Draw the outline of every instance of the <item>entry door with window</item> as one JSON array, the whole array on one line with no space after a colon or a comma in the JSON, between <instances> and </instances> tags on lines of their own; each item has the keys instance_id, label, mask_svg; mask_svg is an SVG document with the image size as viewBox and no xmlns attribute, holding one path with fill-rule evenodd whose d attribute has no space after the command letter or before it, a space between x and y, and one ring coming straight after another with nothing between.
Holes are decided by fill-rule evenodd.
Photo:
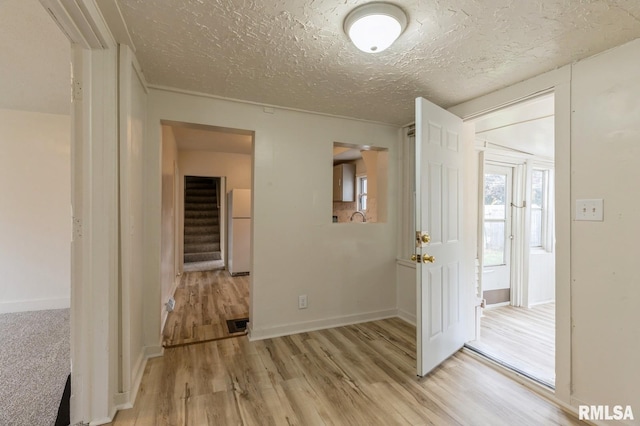
<instances>
[{"instance_id":1,"label":"entry door with window","mask_svg":"<svg viewBox=\"0 0 640 426\"><path fill-rule=\"evenodd\" d=\"M462 287L464 243L462 232L463 211L462 206L463 158L462 119L419 97L416 101L416 211L417 247L413 258L417 263L417 375L424 376L463 346L465 339L464 319L466 289Z\"/></svg>"},{"instance_id":2,"label":"entry door with window","mask_svg":"<svg viewBox=\"0 0 640 426\"><path fill-rule=\"evenodd\" d=\"M484 170L483 198L484 202L483 235L483 297L488 305L507 302L511 301L511 249L513 236L512 231L512 203L513 171L512 167L487 164Z\"/></svg>"}]
</instances>

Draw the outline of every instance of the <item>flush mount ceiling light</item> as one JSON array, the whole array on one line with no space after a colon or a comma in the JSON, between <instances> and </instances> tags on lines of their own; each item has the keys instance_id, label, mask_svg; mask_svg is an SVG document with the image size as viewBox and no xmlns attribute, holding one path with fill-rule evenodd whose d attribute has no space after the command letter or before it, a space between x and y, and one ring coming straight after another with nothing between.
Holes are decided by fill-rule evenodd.
<instances>
[{"instance_id":1,"label":"flush mount ceiling light","mask_svg":"<svg viewBox=\"0 0 640 426\"><path fill-rule=\"evenodd\" d=\"M404 11L397 6L389 3L381 3L375 2L366 4L356 8L348 14L344 22L344 30L356 47L362 51L369 53L378 53L388 48L396 40L406 27L407 19Z\"/></svg>"}]
</instances>

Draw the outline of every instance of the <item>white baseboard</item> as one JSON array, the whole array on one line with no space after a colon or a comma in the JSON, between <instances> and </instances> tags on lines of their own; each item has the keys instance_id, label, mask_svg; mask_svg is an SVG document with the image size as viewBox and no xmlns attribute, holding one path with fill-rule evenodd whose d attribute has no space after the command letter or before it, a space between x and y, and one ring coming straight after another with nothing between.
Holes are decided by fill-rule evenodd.
<instances>
[{"instance_id":1,"label":"white baseboard","mask_svg":"<svg viewBox=\"0 0 640 426\"><path fill-rule=\"evenodd\" d=\"M548 300L540 301L533 303L532 302L529 306L531 307L540 305L544 304L553 303L555 302L555 299L550 299Z\"/></svg>"},{"instance_id":2,"label":"white baseboard","mask_svg":"<svg viewBox=\"0 0 640 426\"><path fill-rule=\"evenodd\" d=\"M140 387L142 379L145 369L148 357L144 355L145 350L140 356L133 371L134 371L133 378L131 385L130 395L130 407L126 408L132 408L133 404L136 399L138 391Z\"/></svg>"},{"instance_id":3,"label":"white baseboard","mask_svg":"<svg viewBox=\"0 0 640 426\"><path fill-rule=\"evenodd\" d=\"M586 402L576 398L572 396L571 399L571 405L566 405L573 409L577 414L579 411L578 407L581 405L587 405L585 406L594 405L598 404L590 404ZM612 423L607 421L591 420L580 420L586 423L595 426L604 426L609 425ZM614 421L615 424L624 425L630 425L636 423L628 423L621 420L617 420L619 421ZM637 413L634 411L633 416L637 418ZM575 415L578 416L578 414Z\"/></svg>"},{"instance_id":4,"label":"white baseboard","mask_svg":"<svg viewBox=\"0 0 640 426\"><path fill-rule=\"evenodd\" d=\"M125 392L121 393L116 393L114 397L114 403L116 412L117 411L126 409L131 408L130 405L131 405L130 400L130 392ZM114 411L112 418L116 415Z\"/></svg>"},{"instance_id":5,"label":"white baseboard","mask_svg":"<svg viewBox=\"0 0 640 426\"><path fill-rule=\"evenodd\" d=\"M397 309L386 310L357 314L310 321L270 327L258 330L251 328L249 332L249 340L254 341L313 331L343 326L365 322L379 320L398 316Z\"/></svg>"},{"instance_id":6,"label":"white baseboard","mask_svg":"<svg viewBox=\"0 0 640 426\"><path fill-rule=\"evenodd\" d=\"M101 420L91 423L92 426L94 424L99 425L112 422L116 415L117 411L133 408L142 380L146 366L147 361L152 358L158 357L163 355L164 350L163 346L148 346L144 347L142 352L136 362L136 366L133 371L133 376L132 385L130 391L119 393L114 396L114 401L115 407L110 419L106 421Z\"/></svg>"},{"instance_id":7,"label":"white baseboard","mask_svg":"<svg viewBox=\"0 0 640 426\"><path fill-rule=\"evenodd\" d=\"M64 298L35 299L18 301L4 302L0 302L0 313L11 313L31 311L66 309L70 308L70 297Z\"/></svg>"},{"instance_id":8,"label":"white baseboard","mask_svg":"<svg viewBox=\"0 0 640 426\"><path fill-rule=\"evenodd\" d=\"M164 352L164 348L159 344L155 346L148 346L144 347L144 355L145 359L148 359L163 356Z\"/></svg>"},{"instance_id":9,"label":"white baseboard","mask_svg":"<svg viewBox=\"0 0 640 426\"><path fill-rule=\"evenodd\" d=\"M133 408L142 379L148 358L148 357L144 355L145 351L144 349L140 354L133 370L133 378L130 391L116 394L114 398L115 407L117 411Z\"/></svg>"},{"instance_id":10,"label":"white baseboard","mask_svg":"<svg viewBox=\"0 0 640 426\"><path fill-rule=\"evenodd\" d=\"M489 310L506 306L510 306L510 302L508 301L506 302L502 302L489 305L486 305L485 310Z\"/></svg>"},{"instance_id":11,"label":"white baseboard","mask_svg":"<svg viewBox=\"0 0 640 426\"><path fill-rule=\"evenodd\" d=\"M181 277L181 275L177 275L174 279L174 280L171 291L169 292L170 296L168 297L175 297L175 293L180 283ZM164 330L164 328L166 321L168 317L168 313L165 306L162 311L161 326L161 330ZM163 300L163 304L167 302L167 300Z\"/></svg>"},{"instance_id":12,"label":"white baseboard","mask_svg":"<svg viewBox=\"0 0 640 426\"><path fill-rule=\"evenodd\" d=\"M397 316L401 319L410 324L414 326L416 326L417 322L416 315L417 314L408 312L402 309L398 309L397 312Z\"/></svg>"}]
</instances>

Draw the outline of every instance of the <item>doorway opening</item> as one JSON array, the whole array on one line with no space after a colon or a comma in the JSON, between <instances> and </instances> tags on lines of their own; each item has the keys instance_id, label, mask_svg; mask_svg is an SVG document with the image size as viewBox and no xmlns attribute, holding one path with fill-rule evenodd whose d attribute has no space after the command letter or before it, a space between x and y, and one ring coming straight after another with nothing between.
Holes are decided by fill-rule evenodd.
<instances>
[{"instance_id":1,"label":"doorway opening","mask_svg":"<svg viewBox=\"0 0 640 426\"><path fill-rule=\"evenodd\" d=\"M72 271L70 240L76 240L72 228L72 201L76 207L73 190L72 104L69 96L71 43L39 1L8 0L0 3L0 55L3 59L0 87L0 192L4 203L0 213L0 265L4 274L0 286L0 336L3 342L0 357L0 404L0 424L54 424L58 421L70 423L70 394L64 390L70 382L72 360L77 361L72 345L71 332L75 313L71 311Z\"/></svg>"},{"instance_id":2,"label":"doorway opening","mask_svg":"<svg viewBox=\"0 0 640 426\"><path fill-rule=\"evenodd\" d=\"M480 229L477 297L483 300L484 309L477 325L475 339L467 343L469 347L507 367L551 388L555 386L555 223L554 172L554 94L548 94L488 114L476 120L476 146L480 151L480 160L478 225Z\"/></svg>"},{"instance_id":3,"label":"doorway opening","mask_svg":"<svg viewBox=\"0 0 640 426\"><path fill-rule=\"evenodd\" d=\"M176 122L163 121L163 249L168 247L169 251L163 258L163 270L173 262L175 280L163 287L162 299L168 312L163 327L163 346L167 348L245 335L246 327L236 326L248 323L249 317L249 285L251 262L253 131Z\"/></svg>"},{"instance_id":4,"label":"doorway opening","mask_svg":"<svg viewBox=\"0 0 640 426\"><path fill-rule=\"evenodd\" d=\"M184 196L183 231L184 235L183 250L184 272L191 272L224 269L224 261L221 241L221 196L224 192L221 188L222 179L218 177L184 176Z\"/></svg>"}]
</instances>

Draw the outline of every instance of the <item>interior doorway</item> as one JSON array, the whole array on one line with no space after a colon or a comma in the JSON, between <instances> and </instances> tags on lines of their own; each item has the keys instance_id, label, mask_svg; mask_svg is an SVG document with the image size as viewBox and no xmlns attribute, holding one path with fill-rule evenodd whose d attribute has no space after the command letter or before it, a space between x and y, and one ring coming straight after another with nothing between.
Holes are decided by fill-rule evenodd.
<instances>
[{"instance_id":1,"label":"interior doorway","mask_svg":"<svg viewBox=\"0 0 640 426\"><path fill-rule=\"evenodd\" d=\"M222 199L225 192L222 187L223 179L219 177L205 176L184 176L183 219L183 259L185 272L207 271L220 269L224 269L225 261L223 255L222 238L224 226L221 213Z\"/></svg>"},{"instance_id":2,"label":"interior doorway","mask_svg":"<svg viewBox=\"0 0 640 426\"><path fill-rule=\"evenodd\" d=\"M253 146L253 132L243 130L174 122L163 122L163 173L173 170L174 176L163 178L163 222L167 223L163 230L174 229L174 234L162 238L175 249L175 279L168 290L163 289L163 296L168 312L163 327L163 346L167 348L245 335L249 314L249 284L251 264L251 219ZM244 209L239 213L239 198L242 198ZM162 257L167 264L171 255Z\"/></svg>"},{"instance_id":3,"label":"interior doorway","mask_svg":"<svg viewBox=\"0 0 640 426\"><path fill-rule=\"evenodd\" d=\"M39 1L9 0L0 3L0 55L3 59L0 87L0 191L4 208L0 209L0 262L4 276L0 286L0 336L3 344L0 353L0 403L0 424L70 424L70 387L72 361L79 359L72 352L71 326L75 319L71 309L72 273L70 241L75 238L72 228L72 205L73 148L71 127L73 123L69 84L71 77L70 63L73 49L69 40Z\"/></svg>"},{"instance_id":4,"label":"interior doorway","mask_svg":"<svg viewBox=\"0 0 640 426\"><path fill-rule=\"evenodd\" d=\"M554 95L548 94L483 116L476 120L476 147L481 151L480 160L479 192L481 199L478 220L481 237L479 243L479 281L478 292L485 306L475 338L468 346L502 364L551 388L555 386L555 265L554 130Z\"/></svg>"}]
</instances>

